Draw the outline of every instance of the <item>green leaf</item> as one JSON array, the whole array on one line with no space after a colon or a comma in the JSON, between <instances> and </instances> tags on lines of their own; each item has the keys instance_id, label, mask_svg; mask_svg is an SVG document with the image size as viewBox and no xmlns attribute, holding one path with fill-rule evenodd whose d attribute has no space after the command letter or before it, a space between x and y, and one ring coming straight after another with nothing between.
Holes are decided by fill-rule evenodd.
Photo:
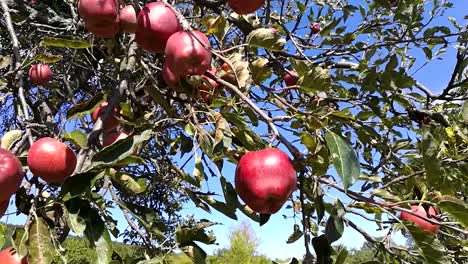
<instances>
[{"instance_id":1,"label":"green leaf","mask_svg":"<svg viewBox=\"0 0 468 264\"><path fill-rule=\"evenodd\" d=\"M237 194L233 186L230 182L227 181L225 177L221 176L220 179L221 186L223 191L224 197L227 205L233 209L238 208L240 205L237 195Z\"/></svg>"},{"instance_id":2,"label":"green leaf","mask_svg":"<svg viewBox=\"0 0 468 264\"><path fill-rule=\"evenodd\" d=\"M0 248L3 248L5 241L5 225L1 224L0 225Z\"/></svg>"},{"instance_id":3,"label":"green leaf","mask_svg":"<svg viewBox=\"0 0 468 264\"><path fill-rule=\"evenodd\" d=\"M34 57L33 60L36 61L44 63L51 64L56 63L62 60L63 56L61 55L56 55L48 53L44 53L46 54L39 54Z\"/></svg>"},{"instance_id":4,"label":"green leaf","mask_svg":"<svg viewBox=\"0 0 468 264\"><path fill-rule=\"evenodd\" d=\"M266 214L260 213L260 217L259 222L260 226L262 226L268 222L271 216L271 214Z\"/></svg>"},{"instance_id":5,"label":"green leaf","mask_svg":"<svg viewBox=\"0 0 468 264\"><path fill-rule=\"evenodd\" d=\"M143 178L136 179L127 173L125 172L118 172L112 169L111 170L111 179L120 186L122 186L126 191L131 193L132 194L139 194L144 192L147 188L147 183L145 179Z\"/></svg>"},{"instance_id":6,"label":"green leaf","mask_svg":"<svg viewBox=\"0 0 468 264\"><path fill-rule=\"evenodd\" d=\"M207 255L205 251L195 243L191 243L191 244L182 248L183 252L193 261L193 263L201 264L205 264Z\"/></svg>"},{"instance_id":7,"label":"green leaf","mask_svg":"<svg viewBox=\"0 0 468 264\"><path fill-rule=\"evenodd\" d=\"M376 190L372 191L372 195L374 195L383 199L387 201L398 202L402 201L401 200L399 197L392 194L389 191L381 189L374 189Z\"/></svg>"},{"instance_id":8,"label":"green leaf","mask_svg":"<svg viewBox=\"0 0 468 264\"><path fill-rule=\"evenodd\" d=\"M200 194L199 198L204 201L212 207L218 211L222 213L232 219L237 220L237 217L235 213L236 209L229 206L225 203L218 201L209 196L201 195Z\"/></svg>"},{"instance_id":9,"label":"green leaf","mask_svg":"<svg viewBox=\"0 0 468 264\"><path fill-rule=\"evenodd\" d=\"M300 230L300 226L297 224L295 224L293 234L291 234L286 242L288 244L293 243L303 236L303 232Z\"/></svg>"},{"instance_id":10,"label":"green leaf","mask_svg":"<svg viewBox=\"0 0 468 264\"><path fill-rule=\"evenodd\" d=\"M272 71L270 67L268 67L269 60L265 58L259 58L251 63L250 67L252 74L252 80L256 83L261 83L266 80L272 75Z\"/></svg>"},{"instance_id":11,"label":"green leaf","mask_svg":"<svg viewBox=\"0 0 468 264\"><path fill-rule=\"evenodd\" d=\"M51 233L45 221L41 218L35 218L29 228L29 248L28 263L34 264L38 264L51 263L54 253L54 246L51 240Z\"/></svg>"},{"instance_id":12,"label":"green leaf","mask_svg":"<svg viewBox=\"0 0 468 264\"><path fill-rule=\"evenodd\" d=\"M414 240L416 245L421 251L421 255L426 261L426 263L443 264L448 264L452 262L447 258L448 253L444 246L440 242L434 235L430 233L425 231L417 226L413 223L409 221L403 221L404 225L409 231Z\"/></svg>"},{"instance_id":13,"label":"green leaf","mask_svg":"<svg viewBox=\"0 0 468 264\"><path fill-rule=\"evenodd\" d=\"M92 45L86 41L84 40L74 39L60 38L50 37L46 37L40 42L40 46L45 46L56 47L65 48L80 49L84 49L92 47Z\"/></svg>"},{"instance_id":14,"label":"green leaf","mask_svg":"<svg viewBox=\"0 0 468 264\"><path fill-rule=\"evenodd\" d=\"M441 182L441 178L442 172L440 167L442 162L438 158L437 154L439 151L439 147L429 130L426 126L423 130L423 133L421 145L421 150L423 157L423 161L425 169L427 182L430 187L436 187Z\"/></svg>"},{"instance_id":15,"label":"green leaf","mask_svg":"<svg viewBox=\"0 0 468 264\"><path fill-rule=\"evenodd\" d=\"M330 216L327 221L325 229L325 235L330 243L332 243L338 240L342 236L344 231L344 227L343 220L339 218L332 216Z\"/></svg>"},{"instance_id":16,"label":"green leaf","mask_svg":"<svg viewBox=\"0 0 468 264\"><path fill-rule=\"evenodd\" d=\"M206 34L209 35L213 34L214 35L221 41L223 40L229 28L229 24L226 21L225 17L221 15L222 16L212 17L207 17L207 19L206 20L202 19L201 23L207 27L207 29Z\"/></svg>"},{"instance_id":17,"label":"green leaf","mask_svg":"<svg viewBox=\"0 0 468 264\"><path fill-rule=\"evenodd\" d=\"M239 87L246 87L251 81L251 74L249 70L249 65L248 61L244 61L243 58L243 53L232 53L228 58L228 59L232 65L232 69L234 70L235 76L238 83Z\"/></svg>"},{"instance_id":18,"label":"green leaf","mask_svg":"<svg viewBox=\"0 0 468 264\"><path fill-rule=\"evenodd\" d=\"M187 246L192 244L192 242L197 241L201 242L205 244L215 244L216 240L215 236L211 233L207 234L205 228L217 224L212 222L204 220L206 221L201 221L201 223L192 227L181 227L177 228L176 233L176 240L178 244L182 247Z\"/></svg>"},{"instance_id":19,"label":"green leaf","mask_svg":"<svg viewBox=\"0 0 468 264\"><path fill-rule=\"evenodd\" d=\"M145 130L139 135L135 135L122 139L111 145L103 149L94 155L92 159L92 167L103 165L111 166L115 166L118 162L123 160L137 151L138 146L148 140L152 137L152 130Z\"/></svg>"},{"instance_id":20,"label":"green leaf","mask_svg":"<svg viewBox=\"0 0 468 264\"><path fill-rule=\"evenodd\" d=\"M85 220L80 216L80 209L81 209L79 205L81 205L83 201L79 199L71 199L65 203L64 210L66 217L67 223L71 230L77 234L77 235L82 236L85 230L86 226Z\"/></svg>"},{"instance_id":21,"label":"green leaf","mask_svg":"<svg viewBox=\"0 0 468 264\"><path fill-rule=\"evenodd\" d=\"M337 257L336 256L336 260L334 264L344 264L346 259L348 256L348 252L346 248L341 248L341 249Z\"/></svg>"},{"instance_id":22,"label":"green leaf","mask_svg":"<svg viewBox=\"0 0 468 264\"><path fill-rule=\"evenodd\" d=\"M9 66L10 65L12 61L12 57L10 56L0 56L0 70L5 68Z\"/></svg>"},{"instance_id":23,"label":"green leaf","mask_svg":"<svg viewBox=\"0 0 468 264\"><path fill-rule=\"evenodd\" d=\"M68 141L81 148L82 149L88 149L88 140L86 136L82 131L78 130L74 130L69 133L65 133L63 137Z\"/></svg>"},{"instance_id":24,"label":"green leaf","mask_svg":"<svg viewBox=\"0 0 468 264\"><path fill-rule=\"evenodd\" d=\"M252 31L246 38L246 43L254 47L258 47L276 51L281 51L286 43L285 39L282 39L281 36L276 29L272 28L261 28Z\"/></svg>"},{"instance_id":25,"label":"green leaf","mask_svg":"<svg viewBox=\"0 0 468 264\"><path fill-rule=\"evenodd\" d=\"M465 124L468 124L468 101L466 101L463 105L462 113L462 117Z\"/></svg>"},{"instance_id":26,"label":"green leaf","mask_svg":"<svg viewBox=\"0 0 468 264\"><path fill-rule=\"evenodd\" d=\"M328 70L320 67L321 66L316 66L308 69L311 69L304 74L299 76L301 76L296 84L302 89L307 92L322 91L328 91L331 87L331 81L330 74Z\"/></svg>"},{"instance_id":27,"label":"green leaf","mask_svg":"<svg viewBox=\"0 0 468 264\"><path fill-rule=\"evenodd\" d=\"M64 202L75 197L77 197L91 190L91 188L95 186L96 181L101 178L104 177L105 173L104 171L98 172L92 170L83 173L77 174L72 177L67 178L61 188L60 196Z\"/></svg>"},{"instance_id":28,"label":"green leaf","mask_svg":"<svg viewBox=\"0 0 468 264\"><path fill-rule=\"evenodd\" d=\"M328 131L325 135L327 146L330 152L333 163L338 174L343 182L343 186L347 189L359 178L360 174L360 164L358 158L356 154L349 144L341 138L341 137L330 131Z\"/></svg>"},{"instance_id":29,"label":"green leaf","mask_svg":"<svg viewBox=\"0 0 468 264\"><path fill-rule=\"evenodd\" d=\"M312 244L316 254L316 264L332 264L333 260L331 259L332 249L328 240L325 235L322 235L318 237L314 237L312 240Z\"/></svg>"},{"instance_id":30,"label":"green leaf","mask_svg":"<svg viewBox=\"0 0 468 264\"><path fill-rule=\"evenodd\" d=\"M442 196L435 199L437 200L437 204L439 208L450 215L466 228L468 228L468 205L464 202L454 197L450 196Z\"/></svg>"},{"instance_id":31,"label":"green leaf","mask_svg":"<svg viewBox=\"0 0 468 264\"><path fill-rule=\"evenodd\" d=\"M84 233L89 242L91 247L95 250L93 254L93 264L108 264L111 260L113 251L110 236L105 224L100 217L98 211L95 209L89 209L88 214L85 220L86 222L86 228Z\"/></svg>"},{"instance_id":32,"label":"green leaf","mask_svg":"<svg viewBox=\"0 0 468 264\"><path fill-rule=\"evenodd\" d=\"M102 93L97 93L91 100L84 102L78 104L70 108L67 113L67 120L75 119L80 118L92 113L100 104L100 103L104 101L104 94Z\"/></svg>"},{"instance_id":33,"label":"green leaf","mask_svg":"<svg viewBox=\"0 0 468 264\"><path fill-rule=\"evenodd\" d=\"M14 143L21 139L22 135L22 131L20 130L11 130L4 134L5 135L1 138L1 142L0 147L6 149L10 150Z\"/></svg>"}]
</instances>

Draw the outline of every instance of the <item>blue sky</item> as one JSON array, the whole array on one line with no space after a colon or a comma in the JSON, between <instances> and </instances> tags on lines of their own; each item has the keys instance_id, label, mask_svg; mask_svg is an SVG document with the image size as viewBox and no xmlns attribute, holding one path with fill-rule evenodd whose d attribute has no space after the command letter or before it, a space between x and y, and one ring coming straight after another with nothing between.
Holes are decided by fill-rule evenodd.
<instances>
[{"instance_id":1,"label":"blue sky","mask_svg":"<svg viewBox=\"0 0 468 264\"><path fill-rule=\"evenodd\" d=\"M184 207L181 215L194 214L197 219L205 218L215 222L219 222L223 224L210 229L215 232L219 246L211 245L207 246L201 245L209 254L218 249L226 246L229 232L233 227L244 221L250 222L257 236L261 240L260 249L260 253L264 254L272 258L283 258L296 257L300 258L304 255L305 251L302 238L291 245L285 243L292 231L294 223L294 219L284 219L282 215L292 216L292 210L283 208L280 212L272 216L268 223L261 227L238 211L238 221L233 220L217 212L213 209L211 214L194 207L193 203L189 202ZM444 61L436 60L431 62L413 76L417 80L430 89L434 93L440 92L447 84L452 72L455 62L456 49L448 45L447 52L443 55ZM448 10L444 17L434 21L432 25L449 25L447 18L454 17L459 24L463 24L463 17L467 15L468 7L468 0L455 0L454 7ZM345 245L349 247L360 247L365 240L360 234L350 228L346 228L342 238L334 243ZM380 232L376 231L377 227L375 223L369 222L359 217L347 214L347 216L371 234L375 236L381 236L386 234L386 231ZM229 181L234 182L234 174L235 166L232 164L225 163L222 173ZM326 201L331 203L333 198L338 198L345 203L349 200L341 194L333 190L325 190L327 193ZM24 224L25 216L5 216L0 221L16 224ZM119 211L113 210L114 216L118 221L118 226L120 230L124 230L128 226ZM212 179L204 187L221 194L222 192L217 179ZM423 53L418 51L411 54L418 58L417 63L421 64L425 62L425 57ZM405 243L401 234L397 234L393 237L397 243ZM7 212L13 212L15 208L12 204ZM187 172L191 172L192 166L187 166ZM306 22L307 18L305 16L303 22ZM349 1L353 3L361 1ZM417 64L414 69L418 68ZM302 146L301 150L305 150Z\"/></svg>"}]
</instances>

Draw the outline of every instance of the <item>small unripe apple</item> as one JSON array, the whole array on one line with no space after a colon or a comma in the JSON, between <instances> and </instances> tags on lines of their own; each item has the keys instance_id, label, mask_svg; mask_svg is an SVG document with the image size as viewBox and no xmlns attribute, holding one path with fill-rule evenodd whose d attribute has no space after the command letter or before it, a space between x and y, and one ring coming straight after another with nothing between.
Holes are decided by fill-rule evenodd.
<instances>
[{"instance_id":1,"label":"small unripe apple","mask_svg":"<svg viewBox=\"0 0 468 264\"><path fill-rule=\"evenodd\" d=\"M168 40L171 35L183 29L182 28L174 12L162 2L153 2L147 4L140 12L137 19L136 40L140 47L150 52L156 53L160 53L164 51Z\"/></svg>"},{"instance_id":2,"label":"small unripe apple","mask_svg":"<svg viewBox=\"0 0 468 264\"><path fill-rule=\"evenodd\" d=\"M266 214L273 214L277 212L289 198L296 187L297 178L296 173L292 163L287 154L280 150L275 148L262 149L264 150L248 152L242 156L236 168L235 177L235 188L240 197L250 208L256 212Z\"/></svg>"},{"instance_id":3,"label":"small unripe apple","mask_svg":"<svg viewBox=\"0 0 468 264\"><path fill-rule=\"evenodd\" d=\"M320 23L314 22L311 26L310 24L311 30L311 31L313 34L317 34L321 31L321 27Z\"/></svg>"},{"instance_id":4,"label":"small unripe apple","mask_svg":"<svg viewBox=\"0 0 468 264\"><path fill-rule=\"evenodd\" d=\"M53 138L46 137L38 140L30 147L27 157L27 163L32 173L49 183L57 183L62 182L74 172L77 164L77 158L74 151L67 145Z\"/></svg>"},{"instance_id":5,"label":"small unripe apple","mask_svg":"<svg viewBox=\"0 0 468 264\"><path fill-rule=\"evenodd\" d=\"M288 73L287 71L283 78L285 82L288 87L296 85L299 78L298 74L294 71L289 71Z\"/></svg>"},{"instance_id":6,"label":"small unripe apple","mask_svg":"<svg viewBox=\"0 0 468 264\"><path fill-rule=\"evenodd\" d=\"M122 139L124 139L128 137L128 133L124 132L112 132L105 134L103 137L103 147L106 147Z\"/></svg>"},{"instance_id":7,"label":"small unripe apple","mask_svg":"<svg viewBox=\"0 0 468 264\"><path fill-rule=\"evenodd\" d=\"M178 77L174 75L173 71L170 66L166 63L164 63L162 70L162 76L164 81L168 86L172 88L176 88L179 87L179 79Z\"/></svg>"},{"instance_id":8,"label":"small unripe apple","mask_svg":"<svg viewBox=\"0 0 468 264\"><path fill-rule=\"evenodd\" d=\"M7 210L9 203L9 199L8 199L4 201L0 201L0 218L4 216Z\"/></svg>"},{"instance_id":9,"label":"small unripe apple","mask_svg":"<svg viewBox=\"0 0 468 264\"><path fill-rule=\"evenodd\" d=\"M45 64L39 64L33 65L29 70L28 74L30 79L33 84L40 86L45 86L49 83L52 78L52 72L49 66Z\"/></svg>"},{"instance_id":10,"label":"small unripe apple","mask_svg":"<svg viewBox=\"0 0 468 264\"><path fill-rule=\"evenodd\" d=\"M137 19L135 10L133 6L134 5L127 5L121 10L120 15L120 21L121 27L124 32L130 33L134 33L136 32L137 24Z\"/></svg>"},{"instance_id":11,"label":"small unripe apple","mask_svg":"<svg viewBox=\"0 0 468 264\"><path fill-rule=\"evenodd\" d=\"M228 0L228 4L233 10L234 11L239 14L248 14L253 12L259 9L264 5L265 0Z\"/></svg>"},{"instance_id":12,"label":"small unripe apple","mask_svg":"<svg viewBox=\"0 0 468 264\"><path fill-rule=\"evenodd\" d=\"M5 264L28 264L27 257L23 257L23 259L20 258L20 257L14 249L13 247L9 247L0 252L0 263Z\"/></svg>"},{"instance_id":13,"label":"small unripe apple","mask_svg":"<svg viewBox=\"0 0 468 264\"><path fill-rule=\"evenodd\" d=\"M411 214L405 212L401 212L400 219L403 220L411 221L422 229L426 231L434 234L437 233L440 228L440 225L434 224L431 223L425 220ZM437 215L437 211L432 207L429 207L428 211L426 211L424 207L416 205L412 205L411 207L411 211L420 216L428 218L436 221L438 220L434 217Z\"/></svg>"},{"instance_id":14,"label":"small unripe apple","mask_svg":"<svg viewBox=\"0 0 468 264\"><path fill-rule=\"evenodd\" d=\"M17 192L19 188L24 177L24 172L21 164L17 157L12 153L6 149L0 148L0 201L4 201L9 199L11 195Z\"/></svg>"},{"instance_id":15,"label":"small unripe apple","mask_svg":"<svg viewBox=\"0 0 468 264\"><path fill-rule=\"evenodd\" d=\"M180 32L175 33L168 39L165 51L166 61L171 67L175 76L198 75L204 74L211 66L212 53L206 48L189 32L180 31ZM210 43L206 35L199 31L193 31L192 33L197 36L198 39L203 42L205 46L209 47Z\"/></svg>"},{"instance_id":16,"label":"small unripe apple","mask_svg":"<svg viewBox=\"0 0 468 264\"><path fill-rule=\"evenodd\" d=\"M108 116L106 120L103 120L103 130L106 131L110 131L116 128L119 124L118 116L120 116L120 107L115 107L113 113L112 113ZM103 102L92 114L92 119L93 123L95 123L102 112L106 109L108 104L107 102Z\"/></svg>"}]
</instances>

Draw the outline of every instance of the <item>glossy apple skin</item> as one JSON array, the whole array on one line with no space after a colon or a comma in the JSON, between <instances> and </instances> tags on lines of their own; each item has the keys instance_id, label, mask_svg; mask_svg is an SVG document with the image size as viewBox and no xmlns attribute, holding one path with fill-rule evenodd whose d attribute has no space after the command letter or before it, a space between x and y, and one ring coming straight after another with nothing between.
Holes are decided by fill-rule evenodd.
<instances>
[{"instance_id":1,"label":"glossy apple skin","mask_svg":"<svg viewBox=\"0 0 468 264\"><path fill-rule=\"evenodd\" d=\"M128 133L124 132L111 132L106 134L105 134L103 138L103 147L106 147L118 141L119 140L124 139L128 137Z\"/></svg>"},{"instance_id":2,"label":"glossy apple skin","mask_svg":"<svg viewBox=\"0 0 468 264\"><path fill-rule=\"evenodd\" d=\"M106 131L110 131L116 128L119 124L120 123L117 117L121 114L118 113L120 112L119 107L115 107L117 108L114 108L114 113L112 113L108 116L106 120L103 120L103 130ZM92 114L92 120L94 124L97 120L102 111L104 111L107 107L108 103L107 102L103 102Z\"/></svg>"},{"instance_id":3,"label":"glossy apple skin","mask_svg":"<svg viewBox=\"0 0 468 264\"><path fill-rule=\"evenodd\" d=\"M0 218L4 216L7 210L9 203L9 199L8 199L4 201L0 201Z\"/></svg>"},{"instance_id":4,"label":"glossy apple skin","mask_svg":"<svg viewBox=\"0 0 468 264\"><path fill-rule=\"evenodd\" d=\"M27 158L27 163L32 173L49 183L58 183L62 182L74 172L77 162L77 158L73 150L65 144L53 138L46 137L38 140L33 144L29 150Z\"/></svg>"},{"instance_id":5,"label":"glossy apple skin","mask_svg":"<svg viewBox=\"0 0 468 264\"><path fill-rule=\"evenodd\" d=\"M49 66L45 64L37 64L32 66L29 70L28 74L30 79L33 84L40 86L45 86L49 83L52 78L52 72Z\"/></svg>"},{"instance_id":6,"label":"glossy apple skin","mask_svg":"<svg viewBox=\"0 0 468 264\"><path fill-rule=\"evenodd\" d=\"M22 260L16 252L12 247L9 247L0 252L0 263L5 264L28 264L27 257L24 257Z\"/></svg>"},{"instance_id":7,"label":"glossy apple skin","mask_svg":"<svg viewBox=\"0 0 468 264\"><path fill-rule=\"evenodd\" d=\"M411 221L422 229L426 231L434 234L437 233L440 228L440 226L441 225L433 224L418 217L405 212L402 212L399 219L404 220ZM437 215L437 211L432 207L429 207L429 209L427 213L423 206L413 205L411 207L411 211L421 216L426 217L432 218ZM433 220L438 220L434 218Z\"/></svg>"},{"instance_id":8,"label":"glossy apple skin","mask_svg":"<svg viewBox=\"0 0 468 264\"><path fill-rule=\"evenodd\" d=\"M174 88L178 88L179 86L179 79L173 72L173 71L170 66L166 63L164 63L162 70L162 76L164 81L169 87Z\"/></svg>"},{"instance_id":9,"label":"glossy apple skin","mask_svg":"<svg viewBox=\"0 0 468 264\"><path fill-rule=\"evenodd\" d=\"M311 31L313 34L317 34L321 31L321 27L319 23L316 22L312 24L311 27Z\"/></svg>"},{"instance_id":10,"label":"glossy apple skin","mask_svg":"<svg viewBox=\"0 0 468 264\"><path fill-rule=\"evenodd\" d=\"M299 78L296 72L294 71L290 71L286 73L283 78L285 82L288 87L291 86L295 86L297 83L298 78Z\"/></svg>"},{"instance_id":11,"label":"glossy apple skin","mask_svg":"<svg viewBox=\"0 0 468 264\"><path fill-rule=\"evenodd\" d=\"M0 201L5 201L9 199L11 195L15 193L19 188L24 177L24 172L21 164L17 157L7 150L0 147Z\"/></svg>"},{"instance_id":12,"label":"glossy apple skin","mask_svg":"<svg viewBox=\"0 0 468 264\"><path fill-rule=\"evenodd\" d=\"M219 84L208 76L203 75L202 78L207 81L208 81L210 85L209 86L206 82L202 82L199 87L199 92L200 96L205 103L210 103L211 101L212 96L217 94L219 91ZM208 71L209 72L214 75L216 75L216 69L213 68Z\"/></svg>"},{"instance_id":13,"label":"glossy apple skin","mask_svg":"<svg viewBox=\"0 0 468 264\"><path fill-rule=\"evenodd\" d=\"M247 14L252 13L262 7L265 1L263 0L228 0L228 5L238 14Z\"/></svg>"},{"instance_id":14,"label":"glossy apple skin","mask_svg":"<svg viewBox=\"0 0 468 264\"><path fill-rule=\"evenodd\" d=\"M184 32L180 31L180 32L175 33L168 39L165 51L166 59L166 63L168 63L176 76L197 75L201 75L211 68L211 62L212 56L211 52L207 49L194 37L188 32ZM199 31L192 31L203 43L209 47L210 43L206 35Z\"/></svg>"},{"instance_id":15,"label":"glossy apple skin","mask_svg":"<svg viewBox=\"0 0 468 264\"><path fill-rule=\"evenodd\" d=\"M236 168L235 177L235 187L237 192L243 201L253 210L259 213L270 214L276 213L288 199L296 187L297 178L295 170L291 161L286 153L278 149L272 148L262 150L249 152L242 156Z\"/></svg>"},{"instance_id":16,"label":"glossy apple skin","mask_svg":"<svg viewBox=\"0 0 468 264\"><path fill-rule=\"evenodd\" d=\"M121 28L124 32L131 33L135 33L137 28L137 19L135 10L133 6L134 5L127 5L121 10L120 15L120 20Z\"/></svg>"},{"instance_id":17,"label":"glossy apple skin","mask_svg":"<svg viewBox=\"0 0 468 264\"><path fill-rule=\"evenodd\" d=\"M164 52L168 40L171 35L183 29L182 28L176 16L172 10L164 5L162 2L153 2L146 5L140 12L137 19L136 40L140 47L150 52L156 53L160 53Z\"/></svg>"},{"instance_id":18,"label":"glossy apple skin","mask_svg":"<svg viewBox=\"0 0 468 264\"><path fill-rule=\"evenodd\" d=\"M119 29L118 2L117 0L80 0L78 4L78 11L80 16L83 20L85 22L85 26L87 30L99 37L108 38L114 37L118 33Z\"/></svg>"}]
</instances>

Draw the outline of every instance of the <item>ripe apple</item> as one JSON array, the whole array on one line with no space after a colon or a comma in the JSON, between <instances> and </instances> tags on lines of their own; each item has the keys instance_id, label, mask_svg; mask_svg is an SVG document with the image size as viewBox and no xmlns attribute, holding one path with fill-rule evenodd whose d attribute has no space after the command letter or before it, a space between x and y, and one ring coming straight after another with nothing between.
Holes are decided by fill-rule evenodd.
<instances>
[{"instance_id":1,"label":"ripe apple","mask_svg":"<svg viewBox=\"0 0 468 264\"><path fill-rule=\"evenodd\" d=\"M121 10L120 15L120 21L121 27L124 32L131 33L135 33L137 28L137 22L136 13L134 8L133 5L127 5Z\"/></svg>"},{"instance_id":2,"label":"ripe apple","mask_svg":"<svg viewBox=\"0 0 468 264\"><path fill-rule=\"evenodd\" d=\"M295 86L297 83L297 81L299 78L298 74L294 71L287 71L283 78L285 82L288 87L293 86Z\"/></svg>"},{"instance_id":3,"label":"ripe apple","mask_svg":"<svg viewBox=\"0 0 468 264\"><path fill-rule=\"evenodd\" d=\"M175 33L168 39L165 51L166 61L172 69L175 76L196 75L203 75L211 66L212 53L206 48L189 32L178 31L180 32ZM208 47L211 45L206 35L199 31L192 31L193 34Z\"/></svg>"},{"instance_id":4,"label":"ripe apple","mask_svg":"<svg viewBox=\"0 0 468 264\"><path fill-rule=\"evenodd\" d=\"M103 127L104 131L110 131L114 129L119 125L119 121L117 117L120 116L120 107L114 107L114 112L109 115L106 120L103 120ZM103 102L92 114L92 119L93 123L95 123L102 112L106 109L108 104L107 102Z\"/></svg>"},{"instance_id":5,"label":"ripe apple","mask_svg":"<svg viewBox=\"0 0 468 264\"><path fill-rule=\"evenodd\" d=\"M172 88L176 88L179 87L179 79L178 77L174 75L173 71L170 66L166 63L164 63L162 70L162 76L164 81L168 86Z\"/></svg>"},{"instance_id":6,"label":"ripe apple","mask_svg":"<svg viewBox=\"0 0 468 264\"><path fill-rule=\"evenodd\" d=\"M9 203L9 199L8 199L4 201L0 201L0 218L4 216L7 210Z\"/></svg>"},{"instance_id":7,"label":"ripe apple","mask_svg":"<svg viewBox=\"0 0 468 264\"><path fill-rule=\"evenodd\" d=\"M228 0L228 4L236 13L241 14L248 14L253 12L261 8L265 1L263 0Z\"/></svg>"},{"instance_id":8,"label":"ripe apple","mask_svg":"<svg viewBox=\"0 0 468 264\"><path fill-rule=\"evenodd\" d=\"M73 173L77 164L77 159L73 150L65 144L53 138L46 137L38 140L30 147L27 157L27 163L32 173L36 176L38 176L48 183L55 183L62 182Z\"/></svg>"},{"instance_id":9,"label":"ripe apple","mask_svg":"<svg viewBox=\"0 0 468 264\"><path fill-rule=\"evenodd\" d=\"M9 199L11 195L15 193L19 188L24 177L24 172L21 164L17 157L12 153L6 149L0 148L0 184L1 188L0 197L0 201L4 201Z\"/></svg>"},{"instance_id":10,"label":"ripe apple","mask_svg":"<svg viewBox=\"0 0 468 264\"><path fill-rule=\"evenodd\" d=\"M208 76L203 75L202 78L205 80L200 84L199 89L199 94L202 99L205 103L209 103L211 100L212 96L218 93L219 91L219 84ZM214 75L216 74L216 69L213 68L208 71ZM209 82L209 86L205 81Z\"/></svg>"},{"instance_id":11,"label":"ripe apple","mask_svg":"<svg viewBox=\"0 0 468 264\"><path fill-rule=\"evenodd\" d=\"M49 66L45 64L39 64L33 65L29 70L28 74L30 79L33 84L40 86L45 86L49 83L52 78L52 72Z\"/></svg>"},{"instance_id":12,"label":"ripe apple","mask_svg":"<svg viewBox=\"0 0 468 264\"><path fill-rule=\"evenodd\" d=\"M78 7L78 11L80 16L85 23L85 27L91 32L97 36L107 38L115 36L118 33L119 29L118 2L117 0L79 0Z\"/></svg>"},{"instance_id":13,"label":"ripe apple","mask_svg":"<svg viewBox=\"0 0 468 264\"><path fill-rule=\"evenodd\" d=\"M259 213L268 214L274 214L280 209L290 196L296 187L297 178L295 170L292 163L287 154L280 150L275 148L269 148L261 150L249 152L242 156L236 168L235 177L235 187L237 192L244 202L253 210Z\"/></svg>"},{"instance_id":14,"label":"ripe apple","mask_svg":"<svg viewBox=\"0 0 468 264\"><path fill-rule=\"evenodd\" d=\"M13 247L9 247L0 252L0 263L5 264L28 264L27 257L23 257L23 259L22 260Z\"/></svg>"},{"instance_id":15,"label":"ripe apple","mask_svg":"<svg viewBox=\"0 0 468 264\"><path fill-rule=\"evenodd\" d=\"M182 28L175 14L170 8L166 7L164 3L160 2L153 2L147 4L140 12L137 19L136 40L140 47L150 52L157 53L162 53L170 36L175 33L181 30Z\"/></svg>"},{"instance_id":16,"label":"ripe apple","mask_svg":"<svg viewBox=\"0 0 468 264\"><path fill-rule=\"evenodd\" d=\"M433 224L418 217L405 212L402 212L399 219L404 220L411 221L422 229L426 231L434 234L438 232L438 231L441 225ZM437 219L433 217L435 216L437 215L437 211L433 207L429 207L428 212L427 212L423 206L413 205L411 207L411 211L420 216L432 219L433 218L433 220L437 221Z\"/></svg>"},{"instance_id":17,"label":"ripe apple","mask_svg":"<svg viewBox=\"0 0 468 264\"><path fill-rule=\"evenodd\" d=\"M321 27L320 23L315 22L309 27L311 27L311 31L313 34L317 34L321 31Z\"/></svg>"},{"instance_id":18,"label":"ripe apple","mask_svg":"<svg viewBox=\"0 0 468 264\"><path fill-rule=\"evenodd\" d=\"M128 137L128 133L124 132L111 132L106 134L105 134L103 138L103 147L106 147L118 141L119 140L124 139Z\"/></svg>"}]
</instances>

